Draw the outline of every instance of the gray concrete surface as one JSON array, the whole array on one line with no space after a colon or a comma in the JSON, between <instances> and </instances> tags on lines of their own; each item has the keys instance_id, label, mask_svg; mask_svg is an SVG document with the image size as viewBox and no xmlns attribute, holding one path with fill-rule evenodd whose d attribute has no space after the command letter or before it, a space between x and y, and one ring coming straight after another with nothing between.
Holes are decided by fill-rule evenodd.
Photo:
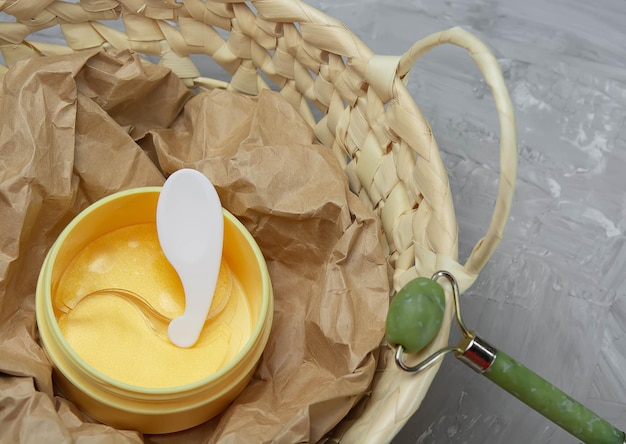
<instances>
[{"instance_id":1,"label":"gray concrete surface","mask_svg":"<svg viewBox=\"0 0 626 444\"><path fill-rule=\"evenodd\" d=\"M626 126L626 2L614 0L587 2L577 0L539 1L494 0L488 1L449 0L315 1L310 2L341 20L379 54L399 54L416 40L432 32L459 25L478 35L498 55L515 107L519 133L519 167L516 197L504 240L474 286L463 295L462 309L467 324L482 336L623 429L626 425L626 279ZM435 50L416 64L409 87L432 126L449 172L459 224L460 255L463 259L483 233L492 210L498 167L496 121L489 92L463 50ZM453 358L446 359L419 411L396 438L395 443L467 443L556 444L573 443L577 440Z\"/></svg>"}]
</instances>

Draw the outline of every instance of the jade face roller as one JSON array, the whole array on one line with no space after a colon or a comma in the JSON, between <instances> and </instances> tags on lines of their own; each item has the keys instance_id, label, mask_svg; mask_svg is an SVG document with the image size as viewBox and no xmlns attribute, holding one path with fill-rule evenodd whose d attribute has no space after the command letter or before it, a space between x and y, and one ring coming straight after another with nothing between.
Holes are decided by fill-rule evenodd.
<instances>
[{"instance_id":1,"label":"jade face roller","mask_svg":"<svg viewBox=\"0 0 626 444\"><path fill-rule=\"evenodd\" d=\"M421 277L410 282L397 293L390 305L386 328L386 336L389 343L396 348L395 362L403 370L409 372L420 372L432 365L450 353L454 353L457 358L498 385L517 398L585 443L604 444L626 444L625 434L569 396L503 352L498 350L466 328L460 314L459 293L457 282L448 271L438 271L429 279ZM441 278L446 278L452 287L457 323L463 336L458 345L441 349L415 366L408 366L403 359L404 353L415 353L423 349L436 335L441 325L445 306L444 290L436 281Z\"/></svg>"}]
</instances>

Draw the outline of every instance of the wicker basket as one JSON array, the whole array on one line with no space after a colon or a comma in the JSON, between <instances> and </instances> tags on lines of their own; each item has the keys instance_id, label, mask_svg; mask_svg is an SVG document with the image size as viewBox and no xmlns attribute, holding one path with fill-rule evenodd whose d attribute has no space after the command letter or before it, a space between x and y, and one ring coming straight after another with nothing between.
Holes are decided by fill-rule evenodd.
<instances>
[{"instance_id":1,"label":"wicker basket","mask_svg":"<svg viewBox=\"0 0 626 444\"><path fill-rule=\"evenodd\" d=\"M377 56L340 22L297 0L218 1L206 0L84 0L79 3L46 0L10 1L0 2L0 9L16 18L15 23L0 23L0 49L8 66L28 57L67 53L98 47L128 49L159 58L159 63L171 68L189 87L218 88L254 95L273 84L312 126L319 141L333 151L349 179L351 188L381 219L388 246L388 261L392 271L392 285L396 290L415 276L429 276L438 269L447 269L457 277L461 291L470 286L500 241L510 208L516 171L516 131L512 107L497 61L485 45L464 30L456 28L430 36L414 44L402 57ZM447 176L429 125L420 112L404 83L414 62L431 49L446 42L467 49L491 88L500 122L501 177L494 213L485 237L480 240L463 266L457 263L457 226ZM439 367L435 366L418 375L404 373L395 366L392 349L382 348L379 371L368 396L338 427L332 439L347 442L383 442L391 440L418 408ZM202 77L190 57L194 53L210 57L232 76L229 82ZM59 24L67 45L25 41L31 33ZM447 343L453 304L449 304L441 333L416 361ZM109 27L101 21L122 20L125 32ZM315 120L313 109L320 111L322 118ZM0 66L0 77L7 68Z\"/></svg>"}]
</instances>

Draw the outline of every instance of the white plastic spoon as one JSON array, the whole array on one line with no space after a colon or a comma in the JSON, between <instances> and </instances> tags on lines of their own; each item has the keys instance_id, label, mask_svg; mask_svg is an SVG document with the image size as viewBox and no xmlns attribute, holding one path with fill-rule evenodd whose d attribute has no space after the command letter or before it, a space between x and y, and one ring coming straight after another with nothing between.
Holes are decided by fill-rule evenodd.
<instances>
[{"instance_id":1,"label":"white plastic spoon","mask_svg":"<svg viewBox=\"0 0 626 444\"><path fill-rule=\"evenodd\" d=\"M213 184L201 173L191 169L181 169L171 175L164 184L157 203L156 220L158 238L162 249L166 257L178 274L183 286L185 297L185 306L184 313L170 322L168 329L168 336L173 343L180 347L189 347L195 344L203 327L212 301L219 272L223 242L223 217L221 203Z\"/></svg>"}]
</instances>

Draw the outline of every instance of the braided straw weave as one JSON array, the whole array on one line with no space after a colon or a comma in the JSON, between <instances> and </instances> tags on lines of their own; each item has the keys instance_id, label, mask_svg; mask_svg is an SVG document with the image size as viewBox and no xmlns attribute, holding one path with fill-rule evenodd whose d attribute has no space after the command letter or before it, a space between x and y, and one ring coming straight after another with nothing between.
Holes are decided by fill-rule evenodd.
<instances>
[{"instance_id":1,"label":"braided straw weave","mask_svg":"<svg viewBox=\"0 0 626 444\"><path fill-rule=\"evenodd\" d=\"M0 49L8 66L28 57L68 53L97 47L135 50L149 56L159 57L159 63L172 69L189 86L203 89L222 88L255 96L264 88L276 88L312 126L319 141L332 151L345 170L352 190L379 216L386 236L393 288L397 290L415 276L429 276L438 269L446 269L455 274L462 292L472 283L500 241L511 205L516 169L516 131L512 107L498 63L487 47L465 30L454 28L428 37L417 42L401 57L377 56L340 22L298 0L258 0L251 2L236 0L82 0L78 3L49 0L0 0L0 10L15 17L15 22L0 23ZM467 49L491 89L500 123L500 182L494 213L484 238L478 242L464 265L457 263L457 227L447 175L430 128L403 82L415 61L431 49L446 42ZM415 376L397 369L391 348L383 347L379 370L368 397L339 426L332 440L379 443L391 440L418 408L436 372L437 366ZM228 82L203 77L190 58L191 53L208 56L232 76ZM66 44L58 45L25 40L31 33L59 24ZM415 362L447 344L453 305L448 299L448 308L440 334ZM323 116L316 121L312 109L317 109ZM115 27L107 26L110 20L122 21ZM7 68L0 66L0 77Z\"/></svg>"}]
</instances>

